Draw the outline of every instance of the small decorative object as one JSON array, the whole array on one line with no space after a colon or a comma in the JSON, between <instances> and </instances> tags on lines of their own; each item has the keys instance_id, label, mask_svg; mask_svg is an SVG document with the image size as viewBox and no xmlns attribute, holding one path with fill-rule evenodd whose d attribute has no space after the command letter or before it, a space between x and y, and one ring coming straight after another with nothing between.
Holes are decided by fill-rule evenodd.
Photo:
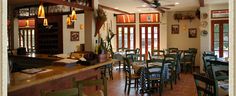
<instances>
[{"instance_id":1,"label":"small decorative object","mask_svg":"<svg viewBox=\"0 0 236 96\"><path fill-rule=\"evenodd\" d=\"M202 15L202 19L207 19L208 15L207 13L203 13Z\"/></svg>"},{"instance_id":2,"label":"small decorative object","mask_svg":"<svg viewBox=\"0 0 236 96\"><path fill-rule=\"evenodd\" d=\"M201 24L201 25L204 29L208 24L208 22L206 21L202 21Z\"/></svg>"},{"instance_id":3,"label":"small decorative object","mask_svg":"<svg viewBox=\"0 0 236 96\"><path fill-rule=\"evenodd\" d=\"M211 13L211 18L228 18L229 16L229 10L227 9L223 9L225 10L212 10Z\"/></svg>"},{"instance_id":4,"label":"small decorative object","mask_svg":"<svg viewBox=\"0 0 236 96\"><path fill-rule=\"evenodd\" d=\"M71 41L79 41L79 32L77 31L71 31Z\"/></svg>"},{"instance_id":5,"label":"small decorative object","mask_svg":"<svg viewBox=\"0 0 236 96\"><path fill-rule=\"evenodd\" d=\"M189 31L189 38L196 38L197 36L197 29L195 28L190 28Z\"/></svg>"},{"instance_id":6,"label":"small decorative object","mask_svg":"<svg viewBox=\"0 0 236 96\"><path fill-rule=\"evenodd\" d=\"M71 19L73 22L77 20L76 11L75 13L75 8L73 8L71 15Z\"/></svg>"},{"instance_id":7,"label":"small decorative object","mask_svg":"<svg viewBox=\"0 0 236 96\"><path fill-rule=\"evenodd\" d=\"M43 26L48 26L48 20L45 18L44 17Z\"/></svg>"},{"instance_id":8,"label":"small decorative object","mask_svg":"<svg viewBox=\"0 0 236 96\"><path fill-rule=\"evenodd\" d=\"M171 34L179 34L179 25L172 25L171 32Z\"/></svg>"},{"instance_id":9,"label":"small decorative object","mask_svg":"<svg viewBox=\"0 0 236 96\"><path fill-rule=\"evenodd\" d=\"M66 21L67 19L66 23L67 21L67 25L71 25L72 23L71 18L68 14Z\"/></svg>"},{"instance_id":10,"label":"small decorative object","mask_svg":"<svg viewBox=\"0 0 236 96\"><path fill-rule=\"evenodd\" d=\"M202 30L201 32L201 36L205 36L209 33L205 30Z\"/></svg>"},{"instance_id":11,"label":"small decorative object","mask_svg":"<svg viewBox=\"0 0 236 96\"><path fill-rule=\"evenodd\" d=\"M96 27L95 31L96 29L94 36L95 36L100 33L99 32L100 29L107 19L105 12L100 6L98 9L99 10L97 10L95 15L96 19Z\"/></svg>"},{"instance_id":12,"label":"small decorative object","mask_svg":"<svg viewBox=\"0 0 236 96\"><path fill-rule=\"evenodd\" d=\"M73 29L74 27L74 23L76 22L71 22L71 24L69 26L67 23L67 28L69 29Z\"/></svg>"},{"instance_id":13,"label":"small decorative object","mask_svg":"<svg viewBox=\"0 0 236 96\"><path fill-rule=\"evenodd\" d=\"M80 25L80 30L83 30L84 28L84 24L80 24L79 27Z\"/></svg>"},{"instance_id":14,"label":"small decorative object","mask_svg":"<svg viewBox=\"0 0 236 96\"><path fill-rule=\"evenodd\" d=\"M38 9L38 18L45 18L45 13L44 8L42 3L41 3Z\"/></svg>"}]
</instances>

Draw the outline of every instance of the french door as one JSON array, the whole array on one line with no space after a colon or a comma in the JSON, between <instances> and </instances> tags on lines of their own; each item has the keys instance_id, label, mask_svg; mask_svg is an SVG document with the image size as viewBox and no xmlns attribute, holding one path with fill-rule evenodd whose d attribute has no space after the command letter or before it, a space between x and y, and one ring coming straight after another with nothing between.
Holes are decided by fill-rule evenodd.
<instances>
[{"instance_id":1,"label":"french door","mask_svg":"<svg viewBox=\"0 0 236 96\"><path fill-rule=\"evenodd\" d=\"M135 49L135 25L117 25L117 48L122 48Z\"/></svg>"},{"instance_id":2,"label":"french door","mask_svg":"<svg viewBox=\"0 0 236 96\"><path fill-rule=\"evenodd\" d=\"M152 52L152 50L157 50L159 49L160 35L159 28L159 24L144 24L140 25L140 50L141 48L140 52L141 54L145 54L145 55L147 59L148 53L148 52Z\"/></svg>"},{"instance_id":3,"label":"french door","mask_svg":"<svg viewBox=\"0 0 236 96\"><path fill-rule=\"evenodd\" d=\"M212 23L211 27L212 31L211 48L211 50L214 51L215 54L219 57L228 57L229 55L229 27L228 20L212 20L211 25Z\"/></svg>"},{"instance_id":4,"label":"french door","mask_svg":"<svg viewBox=\"0 0 236 96\"><path fill-rule=\"evenodd\" d=\"M35 52L35 29L33 28L20 28L19 31L19 41L18 39L19 43L20 48L21 47L25 47L27 52Z\"/></svg>"}]
</instances>

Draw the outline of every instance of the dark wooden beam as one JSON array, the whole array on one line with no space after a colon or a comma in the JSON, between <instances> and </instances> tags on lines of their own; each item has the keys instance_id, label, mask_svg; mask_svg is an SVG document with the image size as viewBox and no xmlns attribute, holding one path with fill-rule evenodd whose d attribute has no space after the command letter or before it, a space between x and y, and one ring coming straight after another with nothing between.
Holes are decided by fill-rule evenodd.
<instances>
[{"instance_id":1,"label":"dark wooden beam","mask_svg":"<svg viewBox=\"0 0 236 96\"><path fill-rule=\"evenodd\" d=\"M131 14L128 12L124 11L110 7L99 4L98 7L99 7L109 10L119 12L125 14Z\"/></svg>"},{"instance_id":2,"label":"dark wooden beam","mask_svg":"<svg viewBox=\"0 0 236 96\"><path fill-rule=\"evenodd\" d=\"M72 7L79 8L85 10L89 10L93 11L93 8L88 6L83 5L79 5L81 4L75 2L71 2L60 0L39 0L42 2L46 3L50 3L59 5L63 5Z\"/></svg>"},{"instance_id":3,"label":"dark wooden beam","mask_svg":"<svg viewBox=\"0 0 236 96\"><path fill-rule=\"evenodd\" d=\"M199 0L199 3L200 7L204 7L204 0Z\"/></svg>"}]
</instances>

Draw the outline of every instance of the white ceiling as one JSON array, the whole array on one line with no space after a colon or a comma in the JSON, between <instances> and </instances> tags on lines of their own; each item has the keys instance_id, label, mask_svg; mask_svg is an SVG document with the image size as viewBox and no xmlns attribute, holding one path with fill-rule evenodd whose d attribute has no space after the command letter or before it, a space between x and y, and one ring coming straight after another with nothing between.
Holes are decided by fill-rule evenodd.
<instances>
[{"instance_id":1,"label":"white ceiling","mask_svg":"<svg viewBox=\"0 0 236 96\"><path fill-rule=\"evenodd\" d=\"M114 8L119 8L119 10L127 11L128 12L132 13L141 12L139 11L144 12L156 12L156 10L152 8L136 8L139 7L143 7L141 6L147 3L145 3L141 0L99 0L99 3L104 5L107 6ZM160 0L161 5L164 6L162 5L175 4L176 2L180 3L178 5L170 7L169 6L167 7L172 9L168 11L182 11L195 10L200 7L199 2L199 0ZM228 0L205 0L205 5L209 4L213 4L228 3Z\"/></svg>"}]
</instances>

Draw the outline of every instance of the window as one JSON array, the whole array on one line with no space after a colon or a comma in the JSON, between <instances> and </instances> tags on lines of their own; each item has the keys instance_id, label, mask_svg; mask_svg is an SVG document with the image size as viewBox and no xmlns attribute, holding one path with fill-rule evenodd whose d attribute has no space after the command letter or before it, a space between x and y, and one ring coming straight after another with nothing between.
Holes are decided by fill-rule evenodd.
<instances>
[{"instance_id":1,"label":"window","mask_svg":"<svg viewBox=\"0 0 236 96\"><path fill-rule=\"evenodd\" d=\"M213 20L212 23L212 37L211 42L212 40L211 46L211 50L214 51L215 55L217 55L219 57L228 57L229 55L229 27L228 20Z\"/></svg>"},{"instance_id":2,"label":"window","mask_svg":"<svg viewBox=\"0 0 236 96\"><path fill-rule=\"evenodd\" d=\"M117 48L124 48L135 49L135 25L117 25L117 35L118 33L117 38Z\"/></svg>"}]
</instances>

